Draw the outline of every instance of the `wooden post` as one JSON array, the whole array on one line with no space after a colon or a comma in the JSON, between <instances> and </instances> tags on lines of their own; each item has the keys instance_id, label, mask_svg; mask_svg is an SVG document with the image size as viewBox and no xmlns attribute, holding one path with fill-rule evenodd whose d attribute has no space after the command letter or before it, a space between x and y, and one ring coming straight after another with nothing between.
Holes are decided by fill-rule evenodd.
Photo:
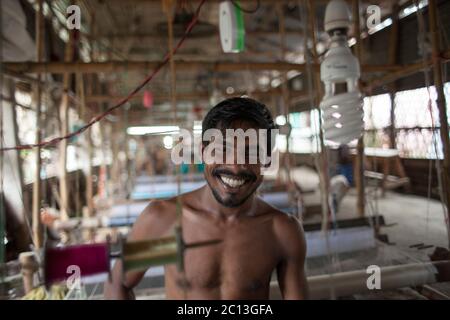
<instances>
[{"instance_id":1,"label":"wooden post","mask_svg":"<svg viewBox=\"0 0 450 320\"><path fill-rule=\"evenodd\" d=\"M442 173L442 185L443 201L447 209L447 214L446 219L449 244L450 247L450 223L449 216L450 194L450 152L449 129L449 125L447 119L447 110L443 86L441 56L440 39L439 26L437 22L438 17L436 0L430 0L428 8L429 10L429 27L431 34L434 83L437 93L437 104L439 111L440 127L440 131L443 147L443 156L444 154Z\"/></svg>"},{"instance_id":2,"label":"wooden post","mask_svg":"<svg viewBox=\"0 0 450 320\"><path fill-rule=\"evenodd\" d=\"M41 248L43 244L43 227L40 220L41 198L41 183L40 179L41 163L41 147L35 147L35 167L33 187L32 212L32 223L33 239L36 250L37 249ZM44 32L43 5L43 0L38 0L38 9L36 13L35 24L36 22L36 39L37 61L40 62L43 60L43 54L44 44L43 40ZM38 76L38 83L35 88L36 114L36 142L40 142L42 138L42 126L41 101L42 89L40 84L42 78L40 73Z\"/></svg>"},{"instance_id":3,"label":"wooden post","mask_svg":"<svg viewBox=\"0 0 450 320\"><path fill-rule=\"evenodd\" d=\"M286 151L283 157L284 168L286 172L286 186L290 201L295 202L294 196L295 188L291 179L290 172L291 166L290 151L290 133L286 137ZM285 62L286 48L286 32L284 15L282 3L277 3L276 8L278 16L278 22L280 41L280 60ZM282 88L282 98L283 102L281 112L285 117L287 125L290 125L290 118L289 113L290 101L288 83L287 71L282 71L281 76L282 74L281 90Z\"/></svg>"},{"instance_id":4,"label":"wooden post","mask_svg":"<svg viewBox=\"0 0 450 320\"><path fill-rule=\"evenodd\" d=\"M357 211L358 215L363 216L365 215L365 197L364 174L364 135L358 140L357 149L357 155L355 169L355 184L357 191ZM360 11L359 0L353 0L353 16L354 30L356 42L355 47L355 53L361 64L362 53L360 23Z\"/></svg>"},{"instance_id":5,"label":"wooden post","mask_svg":"<svg viewBox=\"0 0 450 320\"><path fill-rule=\"evenodd\" d=\"M68 139L65 139L60 142L59 147L60 172L59 177L60 208L61 220L69 220L69 211L68 213L69 206L67 174L67 151ZM63 93L59 110L61 130L61 135L64 136L69 133L69 119L68 115L69 107L69 92L71 85L71 74L66 72L63 76ZM69 38L65 48L65 61L68 62L72 61L73 57L73 33L69 31Z\"/></svg>"},{"instance_id":6,"label":"wooden post","mask_svg":"<svg viewBox=\"0 0 450 320\"><path fill-rule=\"evenodd\" d=\"M396 63L397 61L398 46L399 24L398 14L399 12L399 7L397 2L394 2L392 9L392 17L393 23L391 27L389 43L389 63ZM396 84L394 81L390 86L390 92L391 108L390 117L391 123L389 135L390 148L396 148L396 141L395 118L395 100Z\"/></svg>"},{"instance_id":7,"label":"wooden post","mask_svg":"<svg viewBox=\"0 0 450 320\"><path fill-rule=\"evenodd\" d=\"M90 127L86 133L87 154L88 160L87 168L86 173L86 198L87 210L86 215L91 218L94 214L94 202L93 197L94 197L93 174L93 152L92 131ZM90 26L90 31L92 35L89 40L90 48L90 60L92 63L95 59L94 49L95 29L95 12L93 12L91 17ZM88 74L87 77L88 82L86 90L88 95L93 95L94 74ZM83 96L81 102L85 107L84 112L84 121L88 121L88 113L86 110L86 99L84 93L84 85L83 87Z\"/></svg>"},{"instance_id":8,"label":"wooden post","mask_svg":"<svg viewBox=\"0 0 450 320\"><path fill-rule=\"evenodd\" d=\"M174 118L175 122L177 118L176 88L176 81L175 62L173 58L173 38L174 40L173 31L173 16L172 18L173 10L173 0L162 0L163 10L166 13L168 30L168 40L169 62L170 69L171 89L171 101Z\"/></svg>"},{"instance_id":9,"label":"wooden post","mask_svg":"<svg viewBox=\"0 0 450 320\"><path fill-rule=\"evenodd\" d=\"M92 164L92 159L93 155L91 134L91 130L89 128L85 134L86 142L87 155L86 178L86 216L91 218L94 214L93 197L93 187ZM77 74L78 97L81 104L81 118L84 122L88 120L88 111L86 110L85 101L84 82L85 76L81 74Z\"/></svg>"},{"instance_id":10,"label":"wooden post","mask_svg":"<svg viewBox=\"0 0 450 320\"><path fill-rule=\"evenodd\" d=\"M113 189L112 187L113 192L120 189L120 163L119 159L120 145L120 138L121 134L126 134L126 128L124 133L121 129L121 126L117 123L113 123L113 130L111 142L112 154L112 158L113 160L111 166L111 177L112 183Z\"/></svg>"}]
</instances>

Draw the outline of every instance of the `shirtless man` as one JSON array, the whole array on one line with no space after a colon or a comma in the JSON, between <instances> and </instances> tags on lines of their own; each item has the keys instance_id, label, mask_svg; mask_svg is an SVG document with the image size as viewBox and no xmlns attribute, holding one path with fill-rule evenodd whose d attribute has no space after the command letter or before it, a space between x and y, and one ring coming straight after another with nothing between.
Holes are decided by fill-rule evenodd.
<instances>
[{"instance_id":1,"label":"shirtless man","mask_svg":"<svg viewBox=\"0 0 450 320\"><path fill-rule=\"evenodd\" d=\"M186 250L185 255L185 269L184 274L177 271L176 265L165 265L165 284L167 299L268 299L272 272L276 270L280 289L284 299L305 299L307 295L307 285L304 270L306 247L302 227L299 221L264 202L255 192L263 180L260 164L235 164L206 163L204 173L207 185L181 196L183 237L186 243L223 239L220 244ZM209 111L203 122L203 131L213 128L221 130L229 128L238 129L273 129L275 126L269 110L263 104L247 98L232 98L222 102ZM176 209L177 203L176 197L168 200L152 201L136 221L128 237L132 241L155 238L172 235L177 219ZM142 278L145 272L128 272L122 281L121 263L117 262L112 272L112 281L105 284L105 298L110 299L134 299L133 289Z\"/></svg>"}]
</instances>

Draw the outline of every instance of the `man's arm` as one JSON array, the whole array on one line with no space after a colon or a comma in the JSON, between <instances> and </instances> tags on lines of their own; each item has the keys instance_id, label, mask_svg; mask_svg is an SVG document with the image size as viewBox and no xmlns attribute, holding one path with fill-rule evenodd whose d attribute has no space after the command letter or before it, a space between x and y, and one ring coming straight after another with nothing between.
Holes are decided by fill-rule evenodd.
<instances>
[{"instance_id":1,"label":"man's arm","mask_svg":"<svg viewBox=\"0 0 450 320\"><path fill-rule=\"evenodd\" d=\"M283 214L275 224L275 231L279 240L283 257L277 268L278 281L283 299L291 300L304 299L308 299L308 289L306 277L304 270L306 251L306 244L303 229L300 222L294 217L289 217Z\"/></svg>"},{"instance_id":2,"label":"man's arm","mask_svg":"<svg viewBox=\"0 0 450 320\"><path fill-rule=\"evenodd\" d=\"M167 235L173 226L175 219L175 215L171 213L170 203L163 201L152 201L141 214L134 224L126 240L131 241L148 240L153 239ZM127 272L125 276L122 275L122 264L120 260L117 260L111 272L111 281L108 279L105 283L105 288L104 293L105 299L113 299L118 300L135 299L133 289L141 280L146 271L132 272Z\"/></svg>"}]
</instances>

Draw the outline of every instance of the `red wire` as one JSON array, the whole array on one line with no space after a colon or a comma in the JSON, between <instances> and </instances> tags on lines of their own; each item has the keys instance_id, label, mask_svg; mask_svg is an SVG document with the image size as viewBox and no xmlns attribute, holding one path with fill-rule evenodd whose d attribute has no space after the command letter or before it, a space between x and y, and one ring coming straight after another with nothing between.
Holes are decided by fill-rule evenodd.
<instances>
[{"instance_id":1,"label":"red wire","mask_svg":"<svg viewBox=\"0 0 450 320\"><path fill-rule=\"evenodd\" d=\"M157 66L150 75L145 78L143 82L115 105L111 107L104 112L91 119L88 124L64 136L57 137L47 141L43 141L33 144L18 145L18 146L2 148L0 150L1 152L15 150L26 150L38 147L45 147L55 145L64 140L73 138L75 136L79 135L112 112L125 104L134 96L146 85L154 78L154 76L169 62L170 56L168 52L162 61ZM196 10L195 14L187 27L183 36L173 50L172 54L174 55L182 45L198 21L199 14L202 7L206 0L202 0Z\"/></svg>"}]
</instances>

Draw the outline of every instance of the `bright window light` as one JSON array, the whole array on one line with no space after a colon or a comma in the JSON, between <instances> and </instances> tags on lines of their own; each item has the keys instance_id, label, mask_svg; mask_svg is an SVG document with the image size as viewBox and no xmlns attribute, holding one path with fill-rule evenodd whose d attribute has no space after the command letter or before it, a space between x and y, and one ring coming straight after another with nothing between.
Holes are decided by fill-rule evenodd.
<instances>
[{"instance_id":1,"label":"bright window light","mask_svg":"<svg viewBox=\"0 0 450 320\"><path fill-rule=\"evenodd\" d=\"M371 35L391 25L392 25L393 21L391 18L387 18L380 23L374 27L368 30L368 33Z\"/></svg>"},{"instance_id":2,"label":"bright window light","mask_svg":"<svg viewBox=\"0 0 450 320\"><path fill-rule=\"evenodd\" d=\"M173 137L171 136L165 136L163 139L163 143L165 148L167 149L171 149L173 146Z\"/></svg>"},{"instance_id":3,"label":"bright window light","mask_svg":"<svg viewBox=\"0 0 450 320\"><path fill-rule=\"evenodd\" d=\"M411 5L403 9L399 14L399 18L401 19L406 17L416 12L417 12L417 6L414 4ZM426 6L428 5L428 0L422 0L421 2L420 0L418 7L421 9Z\"/></svg>"},{"instance_id":4,"label":"bright window light","mask_svg":"<svg viewBox=\"0 0 450 320\"><path fill-rule=\"evenodd\" d=\"M200 121L194 121L193 129L194 131L197 130L202 130L202 122Z\"/></svg>"},{"instance_id":5,"label":"bright window light","mask_svg":"<svg viewBox=\"0 0 450 320\"><path fill-rule=\"evenodd\" d=\"M282 126L286 124L286 117L284 115L280 115L276 117L276 124L280 126Z\"/></svg>"},{"instance_id":6,"label":"bright window light","mask_svg":"<svg viewBox=\"0 0 450 320\"><path fill-rule=\"evenodd\" d=\"M29 93L16 90L15 93L15 98L18 103L22 105L29 106L31 105L32 101L31 95Z\"/></svg>"}]
</instances>

